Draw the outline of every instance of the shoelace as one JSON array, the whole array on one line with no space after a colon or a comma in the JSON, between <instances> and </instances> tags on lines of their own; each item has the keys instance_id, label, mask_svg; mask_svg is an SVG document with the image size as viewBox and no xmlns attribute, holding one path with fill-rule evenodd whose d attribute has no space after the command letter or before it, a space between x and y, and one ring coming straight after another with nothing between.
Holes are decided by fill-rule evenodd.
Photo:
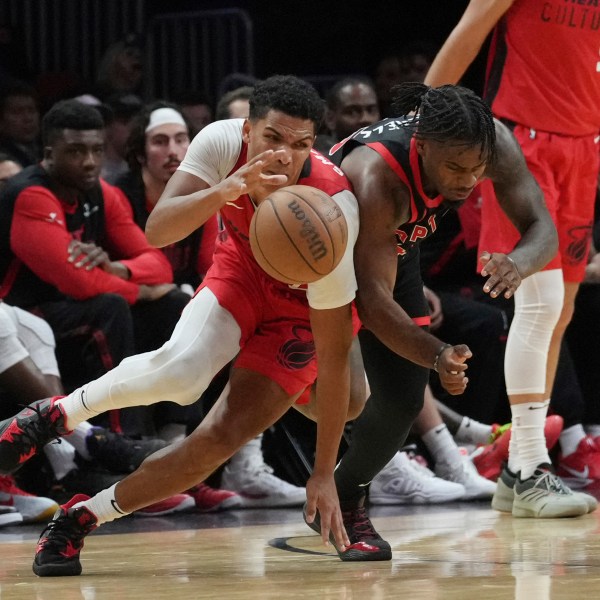
<instances>
[{"instance_id":1,"label":"shoelace","mask_svg":"<svg viewBox=\"0 0 600 600\"><path fill-rule=\"evenodd\" d=\"M365 507L358 508L347 511L343 511L343 519L346 526L350 525L351 529L351 534L356 534L367 537L375 538L379 537L366 513Z\"/></svg>"},{"instance_id":2,"label":"shoelace","mask_svg":"<svg viewBox=\"0 0 600 600\"><path fill-rule=\"evenodd\" d=\"M536 483L536 487L539 487L539 484L543 484L547 490L562 494L570 494L571 492L569 488L563 483L561 479L552 473L548 471L540 477Z\"/></svg>"},{"instance_id":3,"label":"shoelace","mask_svg":"<svg viewBox=\"0 0 600 600\"><path fill-rule=\"evenodd\" d=\"M44 549L54 549L61 550L68 545L79 544L85 535L91 531L93 527L87 528L81 526L78 522L73 523L67 514L63 514L49 522L40 536L40 543L42 543Z\"/></svg>"},{"instance_id":4,"label":"shoelace","mask_svg":"<svg viewBox=\"0 0 600 600\"><path fill-rule=\"evenodd\" d=\"M19 441L15 445L18 451L23 454L27 453L32 447L37 447L40 436L45 438L50 437L54 437L55 433L51 431L50 425L47 423L46 419L41 410L38 406L28 406L28 408L37 414L39 418L34 420L30 420L21 428L21 432L18 437ZM53 441L57 443L61 443L60 437Z\"/></svg>"}]
</instances>

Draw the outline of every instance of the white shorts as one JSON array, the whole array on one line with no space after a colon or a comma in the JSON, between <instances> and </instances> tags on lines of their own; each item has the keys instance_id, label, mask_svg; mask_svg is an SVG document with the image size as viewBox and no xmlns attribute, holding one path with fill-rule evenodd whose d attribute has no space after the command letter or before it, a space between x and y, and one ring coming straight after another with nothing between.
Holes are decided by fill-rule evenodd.
<instances>
[{"instance_id":1,"label":"white shorts","mask_svg":"<svg viewBox=\"0 0 600 600\"><path fill-rule=\"evenodd\" d=\"M30 357L39 370L45 375L60 376L55 355L55 340L52 330L46 321L22 309L0 302L0 374L26 358Z\"/></svg>"}]
</instances>

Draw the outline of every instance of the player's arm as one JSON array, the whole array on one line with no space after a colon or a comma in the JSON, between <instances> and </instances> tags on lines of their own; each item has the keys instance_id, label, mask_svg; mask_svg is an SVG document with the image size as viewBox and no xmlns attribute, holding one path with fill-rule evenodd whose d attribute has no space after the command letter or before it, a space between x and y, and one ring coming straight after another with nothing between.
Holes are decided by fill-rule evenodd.
<instances>
[{"instance_id":1,"label":"player's arm","mask_svg":"<svg viewBox=\"0 0 600 600\"><path fill-rule=\"evenodd\" d=\"M213 186L194 174L178 169L169 180L162 195L149 217L146 226L146 236L152 245L162 247L185 238L201 226L223 206L228 202L233 202L243 194L250 194L259 186L268 180L276 185L285 183L285 177L280 175L269 175L263 172L266 167L281 157L282 152L269 150L255 157L239 169Z\"/></svg>"},{"instance_id":2,"label":"player's arm","mask_svg":"<svg viewBox=\"0 0 600 600\"><path fill-rule=\"evenodd\" d=\"M405 187L377 153L366 147L360 147L353 150L342 162L342 168L351 180L359 204L360 228L355 249L354 260L358 286L357 305L361 321L377 338L395 353L424 367L432 368L443 344L439 339L417 326L393 298L393 290L397 272L396 227L408 218L409 196ZM464 373L466 366L463 362L471 355L466 346L457 346L442 353L440 373L440 378L445 388L451 393L462 393L467 382Z\"/></svg>"},{"instance_id":3,"label":"player's arm","mask_svg":"<svg viewBox=\"0 0 600 600\"><path fill-rule=\"evenodd\" d=\"M510 130L500 122L496 121L497 142L496 140L497 157L486 171L493 183L496 196L501 207L521 235L521 239L509 256L511 260L507 262L504 254L494 254L494 248L483 248L487 255L484 268L485 274L490 275L484 291L495 290L494 296L504 293L509 296L513 294L522 279L542 269L555 255L558 249L558 237L555 226L547 209L541 189L528 169L523 154L517 141ZM510 271L514 266L519 274L516 280L511 278Z\"/></svg>"},{"instance_id":4,"label":"player's arm","mask_svg":"<svg viewBox=\"0 0 600 600\"><path fill-rule=\"evenodd\" d=\"M329 538L329 530L333 533L339 548L349 543L342 519L333 474L337 460L341 438L347 417L350 393L350 359L349 354L352 342L352 324L350 304L338 308L323 310L311 309L310 316L316 351L318 369L316 394L317 414L317 432L316 451L313 472L307 484L307 519L313 519L318 508L321 525L321 531L325 544Z\"/></svg>"},{"instance_id":5,"label":"player's arm","mask_svg":"<svg viewBox=\"0 0 600 600\"><path fill-rule=\"evenodd\" d=\"M515 0L471 0L459 22L453 30L435 58L425 78L425 83L434 87L446 84L456 84L476 57L488 35L501 17L510 7Z\"/></svg>"}]
</instances>

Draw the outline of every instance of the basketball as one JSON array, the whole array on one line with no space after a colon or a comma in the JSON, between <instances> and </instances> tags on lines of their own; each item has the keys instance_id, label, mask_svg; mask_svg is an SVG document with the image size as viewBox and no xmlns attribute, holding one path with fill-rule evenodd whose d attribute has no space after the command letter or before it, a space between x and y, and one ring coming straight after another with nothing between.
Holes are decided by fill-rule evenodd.
<instances>
[{"instance_id":1,"label":"basketball","mask_svg":"<svg viewBox=\"0 0 600 600\"><path fill-rule=\"evenodd\" d=\"M289 284L301 284L315 282L331 272L339 263L346 249L348 233L346 220L339 206L328 194L314 187L301 185L291 185L273 192L258 205L250 225L250 242L253 254L260 267L269 275L279 281Z\"/></svg>"}]
</instances>

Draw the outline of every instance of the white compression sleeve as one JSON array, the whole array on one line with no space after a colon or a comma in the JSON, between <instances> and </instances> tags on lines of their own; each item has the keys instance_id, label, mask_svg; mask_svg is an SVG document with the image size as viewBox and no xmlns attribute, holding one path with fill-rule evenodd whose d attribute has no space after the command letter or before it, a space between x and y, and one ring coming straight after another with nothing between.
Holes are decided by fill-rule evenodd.
<instances>
[{"instance_id":1,"label":"white compression sleeve","mask_svg":"<svg viewBox=\"0 0 600 600\"><path fill-rule=\"evenodd\" d=\"M564 298L564 286L561 269L538 272L523 280L515 295L515 314L509 332L505 356L505 376L508 395L529 394L541 394L545 393L547 356L552 334L561 312Z\"/></svg>"}]
</instances>

